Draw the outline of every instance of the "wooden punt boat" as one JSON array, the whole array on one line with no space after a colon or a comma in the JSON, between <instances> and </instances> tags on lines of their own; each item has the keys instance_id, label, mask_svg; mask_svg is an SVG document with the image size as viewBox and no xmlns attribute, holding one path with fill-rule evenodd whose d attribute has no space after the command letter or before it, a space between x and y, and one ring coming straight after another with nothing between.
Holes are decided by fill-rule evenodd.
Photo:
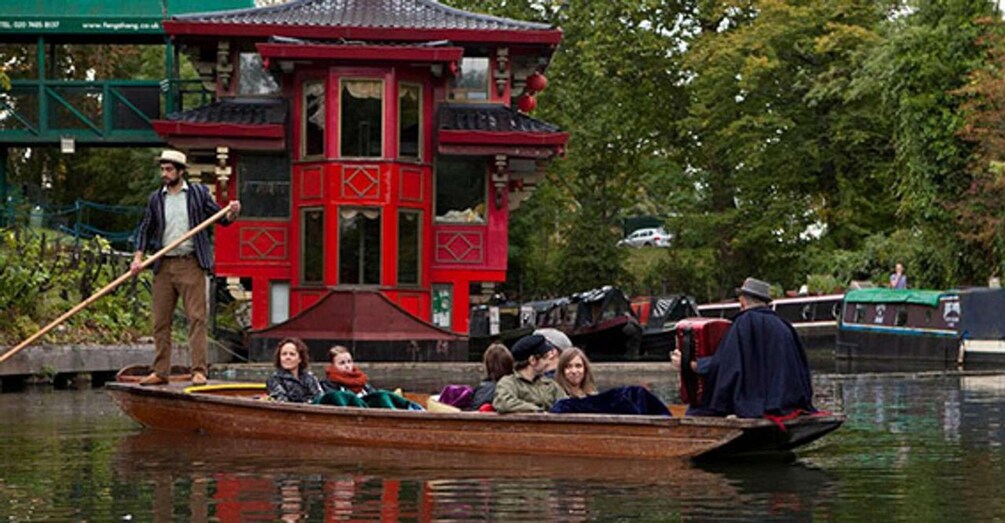
<instances>
[{"instance_id":1,"label":"wooden punt boat","mask_svg":"<svg viewBox=\"0 0 1005 523\"><path fill-rule=\"evenodd\" d=\"M215 383L200 387L187 387L177 384L145 387L128 383L107 383L106 388L124 413L148 428L180 432L192 432L231 437L277 439L332 444L504 454L525 454L644 459L691 458L716 458L751 453L786 452L811 442L838 428L845 421L841 415L805 416L785 422L783 431L771 420L576 414L527 414L441 413L353 408L271 402L256 398L264 392L263 384Z\"/></svg>"}]
</instances>

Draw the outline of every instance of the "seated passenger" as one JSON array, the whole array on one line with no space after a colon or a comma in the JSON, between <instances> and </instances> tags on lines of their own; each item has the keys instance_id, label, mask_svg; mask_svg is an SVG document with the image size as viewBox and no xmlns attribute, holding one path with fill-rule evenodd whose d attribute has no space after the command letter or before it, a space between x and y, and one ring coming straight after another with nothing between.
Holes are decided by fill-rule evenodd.
<instances>
[{"instance_id":1,"label":"seated passenger","mask_svg":"<svg viewBox=\"0 0 1005 523\"><path fill-rule=\"evenodd\" d=\"M547 363L544 374L542 375L555 380L560 354L565 350L573 347L571 340L564 332L554 328L540 328L534 330L532 334L544 336L546 340L556 349L543 356Z\"/></svg>"},{"instance_id":2,"label":"seated passenger","mask_svg":"<svg viewBox=\"0 0 1005 523\"><path fill-rule=\"evenodd\" d=\"M497 384L500 379L513 373L513 356L503 343L492 343L483 354L483 363L485 374L481 383L475 388L471 403L466 410L482 410L485 405L491 406L494 398Z\"/></svg>"},{"instance_id":3,"label":"seated passenger","mask_svg":"<svg viewBox=\"0 0 1005 523\"><path fill-rule=\"evenodd\" d=\"M421 406L409 400L390 391L376 389L370 385L367 375L356 367L349 349L341 345L337 345L328 351L333 363L326 368L326 378L320 385L325 391L315 402L326 405L358 407L363 408L381 408L407 410L424 410Z\"/></svg>"},{"instance_id":4,"label":"seated passenger","mask_svg":"<svg viewBox=\"0 0 1005 523\"><path fill-rule=\"evenodd\" d=\"M555 402L567 396L559 385L549 378L543 376L547 363L545 356L555 349L542 335L530 335L521 339L513 346L514 372L500 379L496 386L493 407L499 413L514 413L547 412Z\"/></svg>"},{"instance_id":5,"label":"seated passenger","mask_svg":"<svg viewBox=\"0 0 1005 523\"><path fill-rule=\"evenodd\" d=\"M589 360L581 349L573 347L562 351L558 362L555 380L570 398L581 398L598 393L594 381Z\"/></svg>"},{"instance_id":6,"label":"seated passenger","mask_svg":"<svg viewBox=\"0 0 1005 523\"><path fill-rule=\"evenodd\" d=\"M706 380L701 405L688 407L687 415L719 416L735 415L742 418L758 418L766 416L784 416L794 413L815 411L812 402L813 391L807 357L798 335L792 325L768 306L771 301L769 283L748 277L738 291L741 308L714 355L689 362L692 369ZM672 366L677 370L681 364L681 352L675 349L671 354Z\"/></svg>"},{"instance_id":7,"label":"seated passenger","mask_svg":"<svg viewBox=\"0 0 1005 523\"><path fill-rule=\"evenodd\" d=\"M297 338L287 338L278 343L274 356L274 364L277 370L267 379L267 389L270 398L281 402L310 403L322 394L321 387L316 377L308 369L309 357L307 348L303 341Z\"/></svg>"},{"instance_id":8,"label":"seated passenger","mask_svg":"<svg viewBox=\"0 0 1005 523\"><path fill-rule=\"evenodd\" d=\"M355 366L352 355L347 347L336 345L330 349L329 354L333 363L326 368L326 379L320 384L325 391L339 391L350 392L360 397L376 390L369 384L367 375L361 371Z\"/></svg>"}]
</instances>

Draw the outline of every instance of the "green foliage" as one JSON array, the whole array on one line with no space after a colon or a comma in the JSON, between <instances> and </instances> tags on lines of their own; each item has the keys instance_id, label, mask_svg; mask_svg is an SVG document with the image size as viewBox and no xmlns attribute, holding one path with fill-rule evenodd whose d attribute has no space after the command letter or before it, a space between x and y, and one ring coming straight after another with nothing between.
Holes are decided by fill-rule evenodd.
<instances>
[{"instance_id":1,"label":"green foliage","mask_svg":"<svg viewBox=\"0 0 1005 523\"><path fill-rule=\"evenodd\" d=\"M78 248L70 241L49 235L29 233L23 230L5 229L2 233L3 244L0 250L0 342L11 344L20 342L112 281L128 269L128 258L116 257L106 241L99 238L81 243ZM134 339L148 327L149 294L144 289L149 286L150 274L144 273L135 280L123 284L53 330L44 338L48 342L111 342Z\"/></svg>"}]
</instances>

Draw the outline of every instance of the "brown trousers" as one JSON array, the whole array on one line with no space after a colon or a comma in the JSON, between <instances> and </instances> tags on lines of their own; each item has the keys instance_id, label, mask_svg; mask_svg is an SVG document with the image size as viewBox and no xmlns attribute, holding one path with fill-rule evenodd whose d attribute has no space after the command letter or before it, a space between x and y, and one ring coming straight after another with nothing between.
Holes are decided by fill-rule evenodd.
<instances>
[{"instance_id":1,"label":"brown trousers","mask_svg":"<svg viewBox=\"0 0 1005 523\"><path fill-rule=\"evenodd\" d=\"M153 294L154 335L156 352L153 369L157 375L166 378L170 375L172 344L172 330L173 316L179 297L182 298L185 313L189 326L188 340L191 352L191 370L205 375L207 371L207 310L206 275L194 256L176 258L164 257L159 270L154 277Z\"/></svg>"}]
</instances>

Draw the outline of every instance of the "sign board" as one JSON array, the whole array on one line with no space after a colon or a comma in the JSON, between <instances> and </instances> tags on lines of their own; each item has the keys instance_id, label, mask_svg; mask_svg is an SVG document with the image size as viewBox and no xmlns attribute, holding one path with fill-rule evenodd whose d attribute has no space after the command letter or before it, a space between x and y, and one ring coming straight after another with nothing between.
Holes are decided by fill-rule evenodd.
<instances>
[{"instance_id":1,"label":"sign board","mask_svg":"<svg viewBox=\"0 0 1005 523\"><path fill-rule=\"evenodd\" d=\"M433 304L432 319L433 324L443 328L451 328L452 306L452 294L453 286L448 284L434 284L432 290L432 300Z\"/></svg>"},{"instance_id":2,"label":"sign board","mask_svg":"<svg viewBox=\"0 0 1005 523\"><path fill-rule=\"evenodd\" d=\"M0 14L0 41L4 35L45 34L139 35L146 34L163 34L161 23L164 18L180 14L250 8L254 7L254 0L75 0L71 2L64 0L22 0L15 2L5 2Z\"/></svg>"}]
</instances>

